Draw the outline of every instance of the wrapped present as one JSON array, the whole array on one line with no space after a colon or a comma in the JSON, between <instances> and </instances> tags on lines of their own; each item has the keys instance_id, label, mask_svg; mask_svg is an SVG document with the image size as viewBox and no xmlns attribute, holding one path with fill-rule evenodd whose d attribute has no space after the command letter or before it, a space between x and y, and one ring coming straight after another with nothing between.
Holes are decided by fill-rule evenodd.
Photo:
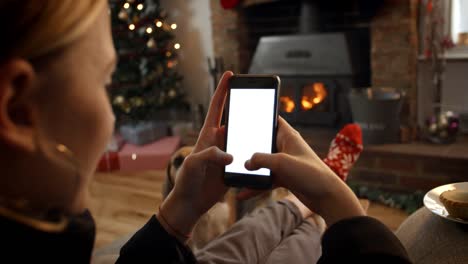
<instances>
[{"instance_id":1,"label":"wrapped present","mask_svg":"<svg viewBox=\"0 0 468 264\"><path fill-rule=\"evenodd\" d=\"M175 136L173 137L166 137L154 142L153 143L141 146L128 143L124 145L119 153L119 163L121 171L131 171L156 170L165 169L169 161L172 154L180 147L181 139L180 137Z\"/></svg>"},{"instance_id":2,"label":"wrapped present","mask_svg":"<svg viewBox=\"0 0 468 264\"><path fill-rule=\"evenodd\" d=\"M97 171L102 172L108 172L116 170L119 170L120 166L119 165L119 156L118 152L108 151L106 151L101 158L99 162L97 167Z\"/></svg>"},{"instance_id":3,"label":"wrapped present","mask_svg":"<svg viewBox=\"0 0 468 264\"><path fill-rule=\"evenodd\" d=\"M152 129L154 141L160 139L169 135L169 125L166 123L168 122L152 122Z\"/></svg>"},{"instance_id":4,"label":"wrapped present","mask_svg":"<svg viewBox=\"0 0 468 264\"><path fill-rule=\"evenodd\" d=\"M125 141L122 137L122 136L118 134L114 134L111 139L106 148L106 151L114 152L118 152L121 148L124 145Z\"/></svg>"},{"instance_id":5,"label":"wrapped present","mask_svg":"<svg viewBox=\"0 0 468 264\"><path fill-rule=\"evenodd\" d=\"M153 121L155 122L140 122L136 124L128 124L120 126L120 132L122 136L126 141L136 145L144 145L164 137L168 135L168 126L166 122L159 122Z\"/></svg>"}]
</instances>

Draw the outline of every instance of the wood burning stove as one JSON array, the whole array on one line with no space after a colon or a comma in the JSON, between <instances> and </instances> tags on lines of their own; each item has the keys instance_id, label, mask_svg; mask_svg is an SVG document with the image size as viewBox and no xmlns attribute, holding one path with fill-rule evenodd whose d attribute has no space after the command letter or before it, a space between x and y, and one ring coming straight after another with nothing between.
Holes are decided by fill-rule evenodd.
<instances>
[{"instance_id":1,"label":"wood burning stove","mask_svg":"<svg viewBox=\"0 0 468 264\"><path fill-rule=\"evenodd\" d=\"M364 87L369 85L369 44L368 39L364 38L358 32L328 33L282 36L261 37L249 70L250 74L278 74L282 80L279 106L280 114L290 123L300 125L318 125L334 127L351 121L352 119L347 95L353 87Z\"/></svg>"}]
</instances>

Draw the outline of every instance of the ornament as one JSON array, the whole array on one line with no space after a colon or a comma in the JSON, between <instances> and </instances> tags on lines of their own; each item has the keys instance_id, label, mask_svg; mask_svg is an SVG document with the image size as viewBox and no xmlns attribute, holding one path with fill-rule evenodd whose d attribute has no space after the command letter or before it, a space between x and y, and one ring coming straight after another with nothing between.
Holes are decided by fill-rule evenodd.
<instances>
[{"instance_id":1,"label":"ornament","mask_svg":"<svg viewBox=\"0 0 468 264\"><path fill-rule=\"evenodd\" d=\"M425 136L427 140L433 143L442 144L453 143L456 139L457 134L459 129L460 121L459 117L454 113L450 111L442 112L440 114L432 116L426 120L425 132Z\"/></svg>"},{"instance_id":2,"label":"ornament","mask_svg":"<svg viewBox=\"0 0 468 264\"><path fill-rule=\"evenodd\" d=\"M124 21L128 19L128 14L123 8L119 13L118 15L119 19L124 20Z\"/></svg>"},{"instance_id":3,"label":"ornament","mask_svg":"<svg viewBox=\"0 0 468 264\"><path fill-rule=\"evenodd\" d=\"M177 97L176 96L177 94L175 90L174 89L170 89L168 93L168 97L171 98Z\"/></svg>"},{"instance_id":4,"label":"ornament","mask_svg":"<svg viewBox=\"0 0 468 264\"><path fill-rule=\"evenodd\" d=\"M150 38L148 42L147 43L147 47L150 48L154 48L156 46L156 42L155 42L154 38Z\"/></svg>"},{"instance_id":5,"label":"ornament","mask_svg":"<svg viewBox=\"0 0 468 264\"><path fill-rule=\"evenodd\" d=\"M122 107L123 111L127 114L129 114L131 112L131 108L129 104L127 103L125 103Z\"/></svg>"},{"instance_id":6,"label":"ornament","mask_svg":"<svg viewBox=\"0 0 468 264\"><path fill-rule=\"evenodd\" d=\"M144 103L144 102L142 98L140 97L134 97L130 98L130 104L135 107L139 107L145 104Z\"/></svg>"},{"instance_id":7,"label":"ornament","mask_svg":"<svg viewBox=\"0 0 468 264\"><path fill-rule=\"evenodd\" d=\"M123 104L125 100L123 96L121 95L119 95L115 97L113 101L113 104L116 105L121 105Z\"/></svg>"},{"instance_id":8,"label":"ornament","mask_svg":"<svg viewBox=\"0 0 468 264\"><path fill-rule=\"evenodd\" d=\"M428 13L431 13L432 12L434 7L433 4L432 0L429 0L426 6L426 9Z\"/></svg>"},{"instance_id":9,"label":"ornament","mask_svg":"<svg viewBox=\"0 0 468 264\"><path fill-rule=\"evenodd\" d=\"M165 31L170 31L171 29L169 24L167 24L163 23L162 29Z\"/></svg>"},{"instance_id":10,"label":"ornament","mask_svg":"<svg viewBox=\"0 0 468 264\"><path fill-rule=\"evenodd\" d=\"M161 75L164 71L164 69L159 63L156 70L158 74L159 75Z\"/></svg>"},{"instance_id":11,"label":"ornament","mask_svg":"<svg viewBox=\"0 0 468 264\"><path fill-rule=\"evenodd\" d=\"M163 90L160 94L159 98L158 102L159 100L159 105L163 105L165 101L165 94Z\"/></svg>"},{"instance_id":12,"label":"ornament","mask_svg":"<svg viewBox=\"0 0 468 264\"><path fill-rule=\"evenodd\" d=\"M221 6L225 9L231 9L237 6L240 2L240 0L221 0Z\"/></svg>"}]
</instances>

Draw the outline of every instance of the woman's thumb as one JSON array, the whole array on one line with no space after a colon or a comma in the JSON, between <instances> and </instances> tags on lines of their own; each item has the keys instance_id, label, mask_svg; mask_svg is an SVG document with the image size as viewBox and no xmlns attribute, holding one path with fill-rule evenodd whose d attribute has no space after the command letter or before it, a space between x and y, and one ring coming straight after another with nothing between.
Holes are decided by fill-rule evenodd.
<instances>
[{"instance_id":1,"label":"woman's thumb","mask_svg":"<svg viewBox=\"0 0 468 264\"><path fill-rule=\"evenodd\" d=\"M245 168L249 170L257 170L263 168L267 168L275 172L277 170L279 162L279 153L275 154L259 153L255 153L251 158L245 162Z\"/></svg>"}]
</instances>

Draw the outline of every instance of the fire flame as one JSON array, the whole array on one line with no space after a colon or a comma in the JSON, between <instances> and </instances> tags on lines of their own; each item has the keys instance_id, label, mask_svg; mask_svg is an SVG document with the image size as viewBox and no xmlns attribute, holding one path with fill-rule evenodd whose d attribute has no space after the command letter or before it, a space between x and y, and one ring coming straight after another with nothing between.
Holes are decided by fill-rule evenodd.
<instances>
[{"instance_id":1,"label":"fire flame","mask_svg":"<svg viewBox=\"0 0 468 264\"><path fill-rule=\"evenodd\" d=\"M315 84L308 85L303 88L303 95L301 99L301 104L302 110L306 111L311 109L317 105L323 102L327 96L327 91L323 83L313 83ZM296 106L294 101L291 96L281 96L280 99L281 111L289 113L293 112Z\"/></svg>"},{"instance_id":2,"label":"fire flame","mask_svg":"<svg viewBox=\"0 0 468 264\"><path fill-rule=\"evenodd\" d=\"M284 111L288 113L294 112L293 111L295 107L295 104L292 98L288 96L282 96L280 97L281 109Z\"/></svg>"},{"instance_id":3,"label":"fire flame","mask_svg":"<svg viewBox=\"0 0 468 264\"><path fill-rule=\"evenodd\" d=\"M327 92L324 84L322 83L314 83L313 85L309 85L303 88L303 95L301 99L301 103L302 109L307 111L311 109L315 106L323 102L327 95Z\"/></svg>"}]
</instances>

